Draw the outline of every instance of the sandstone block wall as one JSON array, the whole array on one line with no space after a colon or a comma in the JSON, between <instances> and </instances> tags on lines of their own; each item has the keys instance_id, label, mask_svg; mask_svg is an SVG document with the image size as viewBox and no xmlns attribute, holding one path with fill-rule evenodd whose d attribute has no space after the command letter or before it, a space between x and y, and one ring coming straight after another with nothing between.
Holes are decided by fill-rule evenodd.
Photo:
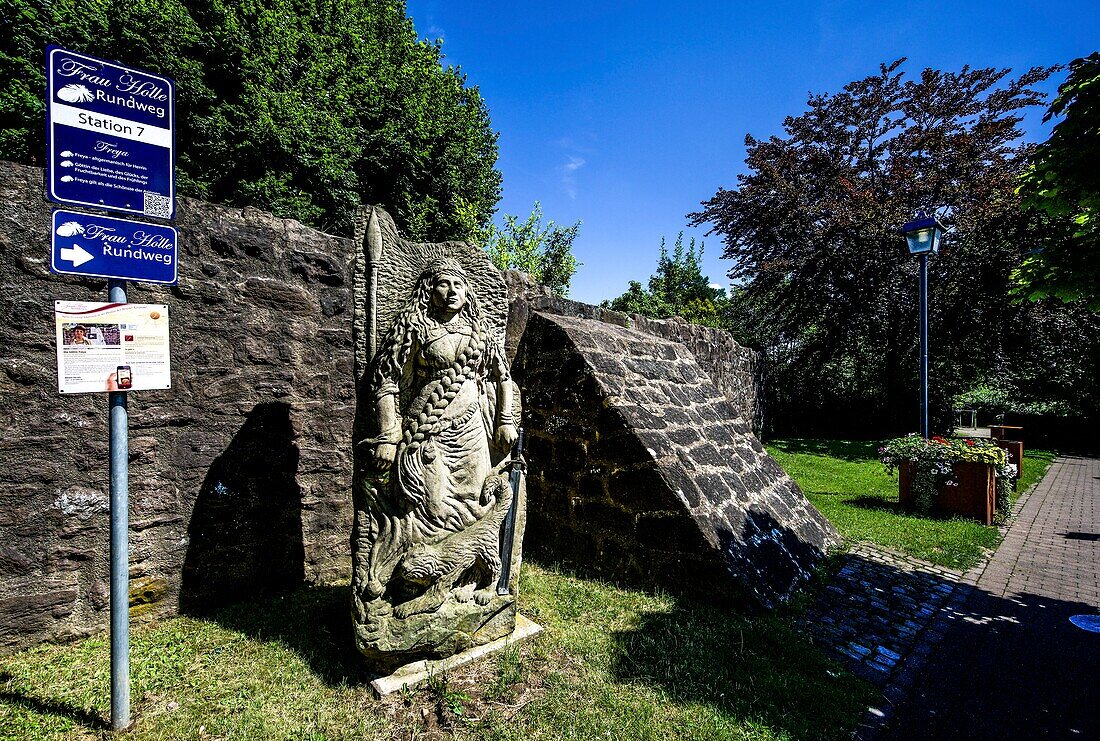
<instances>
[{"instance_id":1,"label":"sandstone block wall","mask_svg":"<svg viewBox=\"0 0 1100 741\"><path fill-rule=\"evenodd\" d=\"M351 445L355 390L352 320L355 244L252 209L237 209L180 199L180 283L174 287L131 284L128 300L170 305L174 388L130 395L131 602L134 619L145 619L247 598L260 592L348 578L351 562ZM108 484L107 395L58 395L52 313L54 299L105 301L105 280L60 277L49 273L50 206L43 200L43 170L0 162L0 523L0 652L104 630L108 623ZM513 357L533 311L597 319L610 329L632 325L654 342L663 337L684 344L678 351L711 378L725 401L721 411L740 426L757 417L753 352L737 346L728 334L679 322L656 322L557 298L518 273L507 273L510 307L507 343ZM619 414L609 428L606 409L578 405L575 427L552 425L547 416L533 418L547 455L532 451L532 465L579 464L580 430L615 429L620 436L632 421ZM562 522L549 518L561 501L549 499L543 524L528 530L537 543L539 526L560 533L576 526L575 512L561 510ZM694 565L723 574L728 565L701 550ZM638 537L670 523L665 515L639 519ZM545 540L575 554L578 541ZM622 464L621 454L608 450L608 463ZM586 398L606 399L596 384ZM634 547L625 535L615 542L625 550ZM707 536L690 536L706 551Z\"/></svg>"},{"instance_id":2,"label":"sandstone block wall","mask_svg":"<svg viewBox=\"0 0 1100 741\"><path fill-rule=\"evenodd\" d=\"M131 284L128 300L170 305L173 389L130 394L131 599L135 617L161 615L303 582L325 582L345 577L350 571L350 442L354 400L352 365L350 243L253 209L232 209L181 198L177 226L180 236L180 282L175 288ZM43 200L43 173L39 170L0 162L0 534L0 651L105 629L109 618L107 404L106 394L61 396L57 391L52 311L54 299L106 301L105 280L64 278L49 273L50 208Z\"/></svg>"},{"instance_id":3,"label":"sandstone block wall","mask_svg":"<svg viewBox=\"0 0 1100 741\"><path fill-rule=\"evenodd\" d=\"M525 421L529 434L528 551L568 561L613 580L704 596L730 593L769 607L786 600L839 539L834 527L807 501L800 489L770 457L685 346L603 321L531 313L516 356L515 373L525 391Z\"/></svg>"},{"instance_id":4,"label":"sandstone block wall","mask_svg":"<svg viewBox=\"0 0 1100 741\"><path fill-rule=\"evenodd\" d=\"M543 286L532 282L528 275L508 270L505 275L509 293L510 309L507 343L508 356L514 359L530 315L535 311L565 316L589 319L636 330L684 345L730 405L737 419L746 422L758 433L763 424L763 409L760 403L760 369L757 352L738 344L729 332L688 323L680 319L654 320L636 314L631 315L558 297Z\"/></svg>"}]
</instances>

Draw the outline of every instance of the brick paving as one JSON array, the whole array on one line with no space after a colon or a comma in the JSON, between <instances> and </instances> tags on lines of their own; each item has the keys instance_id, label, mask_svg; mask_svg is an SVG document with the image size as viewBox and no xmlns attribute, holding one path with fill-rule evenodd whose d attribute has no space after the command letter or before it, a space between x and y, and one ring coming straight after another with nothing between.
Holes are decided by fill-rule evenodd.
<instances>
[{"instance_id":1,"label":"brick paving","mask_svg":"<svg viewBox=\"0 0 1100 741\"><path fill-rule=\"evenodd\" d=\"M980 573L961 610L941 613L946 629L926 662L914 674L909 692L895 698L902 701L879 736L887 739L1100 738L1100 634L1086 632L1070 624L1069 616L1100 612L1100 459L1067 456L1057 459L1036 489L1023 501L1000 547Z\"/></svg>"},{"instance_id":2,"label":"brick paving","mask_svg":"<svg viewBox=\"0 0 1100 741\"><path fill-rule=\"evenodd\" d=\"M1100 738L1100 635L1084 632L1067 622L1070 615L1100 612L1100 460L1089 458L1059 457L1033 492L1019 501L1002 543L987 563L963 573L863 544L847 553L839 571L800 620L804 629L857 673L883 689L883 703L869 711L857 735L864 739Z\"/></svg>"}]
</instances>

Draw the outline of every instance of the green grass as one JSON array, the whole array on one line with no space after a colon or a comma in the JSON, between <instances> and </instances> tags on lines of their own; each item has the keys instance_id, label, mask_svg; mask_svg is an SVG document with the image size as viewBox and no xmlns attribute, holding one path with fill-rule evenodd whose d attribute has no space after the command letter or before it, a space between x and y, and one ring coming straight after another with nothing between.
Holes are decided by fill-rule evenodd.
<instances>
[{"instance_id":1,"label":"green grass","mask_svg":"<svg viewBox=\"0 0 1100 741\"><path fill-rule=\"evenodd\" d=\"M134 739L407 739L411 738L510 739L825 739L850 737L861 713L877 696L871 687L840 669L791 628L787 618L775 615L750 617L662 595L626 590L543 567L524 565L521 609L546 629L541 635L503 652L434 678L417 690L374 701L368 687L369 677L350 642L349 594L346 586L308 588L287 596L233 606L205 620L182 617L135 629L132 641ZM106 635L67 645L41 647L0 660L0 739L106 739L109 708L109 650Z\"/></svg>"},{"instance_id":2,"label":"green grass","mask_svg":"<svg viewBox=\"0 0 1100 741\"><path fill-rule=\"evenodd\" d=\"M898 505L898 479L887 473L879 460L876 442L799 439L772 440L766 447L769 452L800 486L814 505L835 525L848 542L867 541L948 567L965 569L977 564L999 543L998 529L960 519L945 520L914 516L901 511ZM1018 490L1023 493L1043 476L1056 454L1049 451L1025 451L1024 476Z\"/></svg>"},{"instance_id":3,"label":"green grass","mask_svg":"<svg viewBox=\"0 0 1100 741\"><path fill-rule=\"evenodd\" d=\"M1042 450L1029 450L1025 449L1022 474L1018 483L1017 492L1021 494L1027 491L1041 480L1052 463L1057 456L1057 452Z\"/></svg>"}]
</instances>

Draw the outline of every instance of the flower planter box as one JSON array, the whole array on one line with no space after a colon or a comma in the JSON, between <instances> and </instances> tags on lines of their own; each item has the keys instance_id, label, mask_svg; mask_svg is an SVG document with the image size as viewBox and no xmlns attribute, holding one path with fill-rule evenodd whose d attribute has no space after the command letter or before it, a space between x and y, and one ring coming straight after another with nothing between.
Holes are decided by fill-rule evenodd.
<instances>
[{"instance_id":1,"label":"flower planter box","mask_svg":"<svg viewBox=\"0 0 1100 741\"><path fill-rule=\"evenodd\" d=\"M1002 439L998 439L994 441L999 447L1007 451L1009 463L1016 465L1016 474L1013 480L1013 487L1015 488L1022 473L1024 446L1022 441L1018 441Z\"/></svg>"},{"instance_id":2,"label":"flower planter box","mask_svg":"<svg viewBox=\"0 0 1100 741\"><path fill-rule=\"evenodd\" d=\"M994 466L988 463L961 462L953 464L955 486L945 484L938 487L932 506L935 513L946 515L956 515L977 520L986 525L991 525L996 511L996 491ZM898 466L899 480L899 500L904 509L916 510L916 497L912 491L913 463L903 462Z\"/></svg>"}]
</instances>

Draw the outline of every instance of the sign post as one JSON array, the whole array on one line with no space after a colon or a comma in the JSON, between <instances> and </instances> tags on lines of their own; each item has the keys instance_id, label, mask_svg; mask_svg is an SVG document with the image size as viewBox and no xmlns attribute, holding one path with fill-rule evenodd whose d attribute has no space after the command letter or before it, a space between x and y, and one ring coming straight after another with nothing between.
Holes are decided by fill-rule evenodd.
<instances>
[{"instance_id":1,"label":"sign post","mask_svg":"<svg viewBox=\"0 0 1100 741\"><path fill-rule=\"evenodd\" d=\"M175 212L174 82L170 79L51 45L46 52L47 104L47 196L54 202L116 211L172 220Z\"/></svg>"},{"instance_id":2,"label":"sign post","mask_svg":"<svg viewBox=\"0 0 1100 741\"><path fill-rule=\"evenodd\" d=\"M175 217L174 81L158 75L51 45L46 49L47 111L47 197L54 202L171 220ZM135 387L134 367L125 361L112 369L107 361L127 351L155 376L161 368L167 373L167 363L149 359L151 347L142 347L143 325L127 322L104 326L97 335L98 347L73 326L70 349L62 348L64 331L58 327L59 390L106 390L109 394L110 499L111 666L112 728L119 731L130 725L128 527L128 428L127 391ZM127 303L126 280L176 284L176 230L166 227L59 210L54 213L51 264L54 272L108 278L108 301L119 306ZM84 375L93 376L105 386L89 385ZM69 355L80 370L69 374ZM112 350L101 335L108 334L116 345Z\"/></svg>"},{"instance_id":3,"label":"sign post","mask_svg":"<svg viewBox=\"0 0 1100 741\"><path fill-rule=\"evenodd\" d=\"M113 730L122 730L130 725L129 625L128 510L128 422L127 391L111 391L109 397L110 504L111 696L112 700L111 721ZM127 302L125 281L111 280L108 284L108 297L110 302L123 304Z\"/></svg>"},{"instance_id":4,"label":"sign post","mask_svg":"<svg viewBox=\"0 0 1100 741\"><path fill-rule=\"evenodd\" d=\"M56 273L99 277L156 283L176 284L178 276L177 253L177 231L173 227L114 218L58 209L53 214L51 269Z\"/></svg>"}]
</instances>

